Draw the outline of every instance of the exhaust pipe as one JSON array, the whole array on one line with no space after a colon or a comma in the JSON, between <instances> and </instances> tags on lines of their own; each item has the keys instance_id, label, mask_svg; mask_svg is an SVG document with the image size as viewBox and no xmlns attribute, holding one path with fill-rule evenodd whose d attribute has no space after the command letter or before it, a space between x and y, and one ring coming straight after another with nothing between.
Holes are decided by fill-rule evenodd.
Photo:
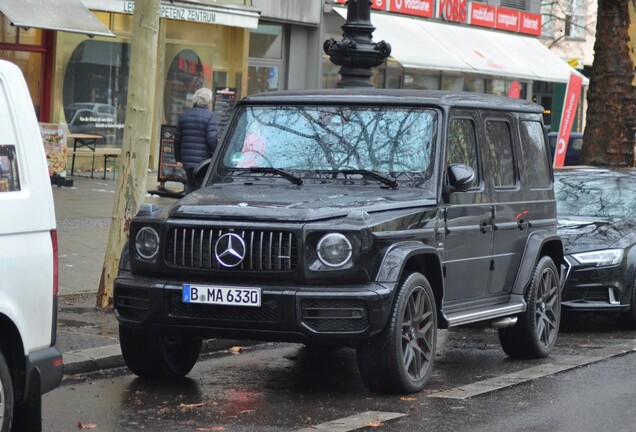
<instances>
[{"instance_id":1,"label":"exhaust pipe","mask_svg":"<svg viewBox=\"0 0 636 432\"><path fill-rule=\"evenodd\" d=\"M517 319L519 319L515 316L511 316L513 317L505 317L497 320L491 321L490 325L494 328L504 328L513 326L517 323Z\"/></svg>"}]
</instances>

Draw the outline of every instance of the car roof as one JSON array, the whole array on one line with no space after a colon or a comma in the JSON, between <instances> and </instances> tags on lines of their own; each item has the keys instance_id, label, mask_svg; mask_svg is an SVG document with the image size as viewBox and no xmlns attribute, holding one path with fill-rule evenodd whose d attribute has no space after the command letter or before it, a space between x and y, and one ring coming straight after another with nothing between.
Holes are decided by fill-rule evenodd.
<instances>
[{"instance_id":1,"label":"car roof","mask_svg":"<svg viewBox=\"0 0 636 432\"><path fill-rule=\"evenodd\" d=\"M544 109L539 105L526 100L477 93L422 90L385 89L364 88L344 89L303 90L261 93L244 97L239 103L240 105L271 104L298 105L302 104L317 105L382 105L405 106L438 106L464 108L491 109L506 111L537 113L543 113Z\"/></svg>"}]
</instances>

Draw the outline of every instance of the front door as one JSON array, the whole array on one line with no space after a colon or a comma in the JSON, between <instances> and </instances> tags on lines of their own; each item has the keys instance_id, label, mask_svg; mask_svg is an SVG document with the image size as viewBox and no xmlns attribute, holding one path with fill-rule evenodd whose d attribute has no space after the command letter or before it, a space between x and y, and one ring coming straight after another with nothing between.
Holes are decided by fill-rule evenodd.
<instances>
[{"instance_id":1,"label":"front door","mask_svg":"<svg viewBox=\"0 0 636 432\"><path fill-rule=\"evenodd\" d=\"M446 231L444 249L445 291L444 299L446 311L452 311L453 302L464 302L471 299L478 300L487 294L490 281L491 251L493 238L492 223L492 208L484 187L484 179L477 144L477 114L470 111L458 111L452 113L449 123L446 164L461 163L472 166L476 176L471 189L463 192L451 191L444 197L446 201L444 207Z\"/></svg>"}]
</instances>

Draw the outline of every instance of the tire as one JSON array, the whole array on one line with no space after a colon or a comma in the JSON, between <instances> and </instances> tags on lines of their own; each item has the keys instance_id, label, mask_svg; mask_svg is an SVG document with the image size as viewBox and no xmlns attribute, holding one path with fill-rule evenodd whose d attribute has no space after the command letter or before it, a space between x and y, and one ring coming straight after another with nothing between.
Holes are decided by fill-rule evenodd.
<instances>
[{"instance_id":1,"label":"tire","mask_svg":"<svg viewBox=\"0 0 636 432\"><path fill-rule=\"evenodd\" d=\"M119 333L120 344L124 360L129 369L136 375L143 378L181 378L187 375L197 362L202 343L201 339L194 338L181 335L159 335L139 333L127 327L119 326Z\"/></svg>"},{"instance_id":2,"label":"tire","mask_svg":"<svg viewBox=\"0 0 636 432\"><path fill-rule=\"evenodd\" d=\"M636 330L636 276L635 274L632 285L632 289L630 297L630 307L628 311L622 312L619 316L617 321L618 325L621 329L630 330Z\"/></svg>"},{"instance_id":3,"label":"tire","mask_svg":"<svg viewBox=\"0 0 636 432\"><path fill-rule=\"evenodd\" d=\"M11 429L13 419L14 405L14 397L11 374L2 352L0 350L0 432L9 432Z\"/></svg>"},{"instance_id":4,"label":"tire","mask_svg":"<svg viewBox=\"0 0 636 432\"><path fill-rule=\"evenodd\" d=\"M550 256L544 256L539 261L534 270L530 286L525 297L527 308L525 312L519 316L517 324L511 327L499 329L499 337L502 348L507 355L514 358L543 358L550 354L556 343L560 326L561 310L561 295L557 268Z\"/></svg>"},{"instance_id":5,"label":"tire","mask_svg":"<svg viewBox=\"0 0 636 432\"><path fill-rule=\"evenodd\" d=\"M437 311L434 294L428 280L421 273L411 273L401 284L394 301L387 325L381 333L360 344L357 348L358 365L363 382L367 387L376 392L394 394L414 393L421 391L432 370L436 353L437 331Z\"/></svg>"}]
</instances>

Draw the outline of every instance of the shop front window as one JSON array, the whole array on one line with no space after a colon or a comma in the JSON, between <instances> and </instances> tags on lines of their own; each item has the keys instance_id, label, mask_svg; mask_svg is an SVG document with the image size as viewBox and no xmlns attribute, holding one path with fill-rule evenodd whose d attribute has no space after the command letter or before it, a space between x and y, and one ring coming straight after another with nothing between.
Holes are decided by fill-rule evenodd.
<instances>
[{"instance_id":1,"label":"shop front window","mask_svg":"<svg viewBox=\"0 0 636 432\"><path fill-rule=\"evenodd\" d=\"M63 96L64 116L70 133L82 133L99 135L103 137L101 143L109 145L121 145L123 136L127 99L130 53L129 43L92 40L86 40L77 45L69 59L64 78Z\"/></svg>"},{"instance_id":2,"label":"shop front window","mask_svg":"<svg viewBox=\"0 0 636 432\"><path fill-rule=\"evenodd\" d=\"M275 66L250 66L248 70L248 94L253 94L263 92L279 90L279 68Z\"/></svg>"},{"instance_id":3,"label":"shop front window","mask_svg":"<svg viewBox=\"0 0 636 432\"><path fill-rule=\"evenodd\" d=\"M407 69L404 74L404 89L415 89L436 90L440 90L440 77L439 73L433 73L415 69Z\"/></svg>"},{"instance_id":4,"label":"shop front window","mask_svg":"<svg viewBox=\"0 0 636 432\"><path fill-rule=\"evenodd\" d=\"M205 86L206 81L210 83L210 78L206 79L204 69L204 65L199 56L193 50L187 49L179 52L173 59L168 69L164 97L164 111L168 124L177 125L180 114L184 111L192 107L192 99L195 91Z\"/></svg>"}]
</instances>

